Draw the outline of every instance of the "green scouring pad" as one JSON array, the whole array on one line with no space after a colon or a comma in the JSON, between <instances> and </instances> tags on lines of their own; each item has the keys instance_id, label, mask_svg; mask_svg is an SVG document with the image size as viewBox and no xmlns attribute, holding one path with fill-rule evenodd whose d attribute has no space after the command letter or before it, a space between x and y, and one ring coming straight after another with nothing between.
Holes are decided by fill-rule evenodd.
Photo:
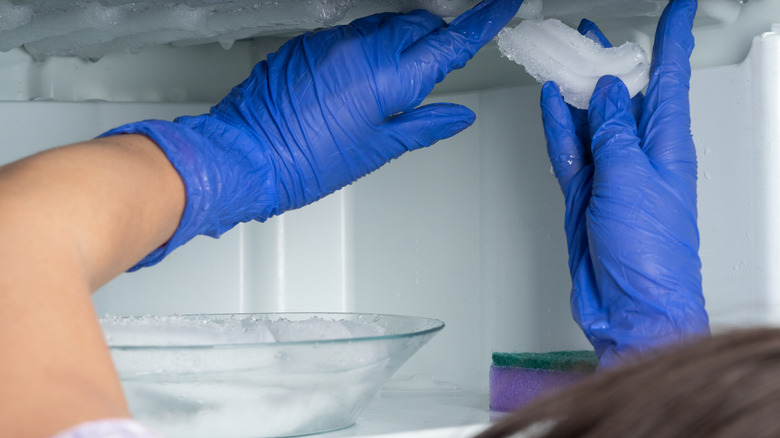
<instances>
[{"instance_id":1,"label":"green scouring pad","mask_svg":"<svg viewBox=\"0 0 780 438\"><path fill-rule=\"evenodd\" d=\"M557 351L545 353L493 353L493 363L490 370L490 409L497 411L510 411L518 409L540 396L559 390L574 383L591 374L596 370L598 363L597 357L593 351Z\"/></svg>"}]
</instances>

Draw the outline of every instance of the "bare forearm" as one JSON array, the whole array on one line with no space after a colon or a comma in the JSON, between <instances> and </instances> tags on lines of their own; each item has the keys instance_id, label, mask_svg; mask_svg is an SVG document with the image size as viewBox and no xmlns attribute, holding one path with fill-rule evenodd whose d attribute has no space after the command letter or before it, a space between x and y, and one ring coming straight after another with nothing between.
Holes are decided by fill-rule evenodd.
<instances>
[{"instance_id":1,"label":"bare forearm","mask_svg":"<svg viewBox=\"0 0 780 438\"><path fill-rule=\"evenodd\" d=\"M91 305L90 294L167 240L176 229L184 204L184 190L180 179L156 145L143 136L119 136L55 149L0 168L0 358L0 396L9 401L0 412L0 424L9 437L43 437L81 421L127 415L120 388Z\"/></svg>"},{"instance_id":2,"label":"bare forearm","mask_svg":"<svg viewBox=\"0 0 780 438\"><path fill-rule=\"evenodd\" d=\"M184 192L182 183L162 152L146 137L129 135L106 138L55 149L0 168L0 209L3 213L0 220L12 220L23 224L22 228L14 231L13 235L29 234L25 243L32 244L38 242L48 247L48 243L39 237L46 230L57 231L49 238L71 246L80 253L86 274L90 277L93 290L130 267L149 252L166 241L176 229L184 203Z\"/></svg>"}]
</instances>

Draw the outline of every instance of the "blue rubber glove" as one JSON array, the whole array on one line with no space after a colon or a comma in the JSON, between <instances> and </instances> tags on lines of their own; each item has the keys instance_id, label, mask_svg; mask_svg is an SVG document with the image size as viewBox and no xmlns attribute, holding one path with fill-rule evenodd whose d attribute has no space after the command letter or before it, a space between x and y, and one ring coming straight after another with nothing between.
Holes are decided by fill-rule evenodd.
<instances>
[{"instance_id":1,"label":"blue rubber glove","mask_svg":"<svg viewBox=\"0 0 780 438\"><path fill-rule=\"evenodd\" d=\"M187 202L180 225L169 242L146 257L134 269L155 264L174 249L200 234L217 237L240 222L265 219L313 202L345 186L410 150L426 147L458 133L472 124L476 115L466 107L449 103L417 106L450 71L460 68L515 16L523 0L486 0L448 24L433 14L418 10L408 14L384 13L359 19L348 25L305 34L290 41L254 68L250 76L206 115L179 118L173 122L147 121L126 125L108 132L104 136L130 133L145 134L161 147L185 183Z\"/></svg>"},{"instance_id":2,"label":"blue rubber glove","mask_svg":"<svg viewBox=\"0 0 780 438\"><path fill-rule=\"evenodd\" d=\"M599 81L587 113L567 106L554 83L544 84L541 101L548 153L566 201L565 226L569 250L569 263L573 284L571 298L573 316L595 349L603 367L610 367L633 355L645 353L661 346L708 334L709 326L702 290L696 203L697 159L690 129L689 93L690 67L689 58L695 44L691 31L697 6L696 0L672 0L661 17L657 31L648 94L631 100L624 84L615 77L604 77ZM592 23L584 21L579 29L582 33L607 45L606 40Z\"/></svg>"}]
</instances>

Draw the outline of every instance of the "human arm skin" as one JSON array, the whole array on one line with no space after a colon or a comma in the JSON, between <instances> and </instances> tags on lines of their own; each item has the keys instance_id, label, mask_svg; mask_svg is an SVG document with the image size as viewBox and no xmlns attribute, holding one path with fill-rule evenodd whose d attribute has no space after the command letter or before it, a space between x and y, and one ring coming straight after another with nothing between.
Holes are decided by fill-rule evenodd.
<instances>
[{"instance_id":1,"label":"human arm skin","mask_svg":"<svg viewBox=\"0 0 780 438\"><path fill-rule=\"evenodd\" d=\"M246 80L235 88L206 114L178 118L173 121L147 120L128 124L110 131L106 135L134 133L149 136L163 149L185 182L187 202L179 228L167 244L141 260L134 268L149 267L197 235L217 237L242 222L265 220L311 203L350 184L405 153L430 146L467 128L475 121L475 114L465 106L448 103L421 104L437 84L451 71L462 67L515 16L523 0L485 0L448 23L423 9L404 14L382 13L360 18L347 25L306 33L292 39L255 66Z\"/></svg>"},{"instance_id":2,"label":"human arm skin","mask_svg":"<svg viewBox=\"0 0 780 438\"><path fill-rule=\"evenodd\" d=\"M153 265L176 247L201 234L216 237L241 222L264 219L310 203L345 186L408 151L426 147L463 130L475 120L470 109L449 103L417 106L450 71L463 66L486 42L490 41L518 10L523 0L486 0L449 23L427 12L378 14L353 21L350 25L308 33L293 39L256 66L250 76L207 114L168 121L142 121L110 131L104 139L54 150L0 169L0 356L0 395L8 407L0 411L0 435L18 438L40 438L85 421L129 415L90 301L90 293L128 268Z\"/></svg>"},{"instance_id":3,"label":"human arm skin","mask_svg":"<svg viewBox=\"0 0 780 438\"><path fill-rule=\"evenodd\" d=\"M3 436L19 438L43 438L78 423L103 418L129 417L129 413L91 302L91 293L167 241L176 229L184 207L185 197L183 183L161 150L145 136L125 135L105 138L58 148L0 167L0 330L0 396L4 402L0 414L0 426Z\"/></svg>"}]
</instances>

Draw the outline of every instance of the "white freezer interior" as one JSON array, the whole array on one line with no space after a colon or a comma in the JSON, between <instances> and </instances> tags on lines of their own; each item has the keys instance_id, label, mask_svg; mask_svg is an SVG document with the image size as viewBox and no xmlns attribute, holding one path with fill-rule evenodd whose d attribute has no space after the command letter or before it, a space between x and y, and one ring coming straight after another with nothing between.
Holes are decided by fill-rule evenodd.
<instances>
[{"instance_id":1,"label":"white freezer interior","mask_svg":"<svg viewBox=\"0 0 780 438\"><path fill-rule=\"evenodd\" d=\"M448 326L410 360L353 427L333 435L366 435L482 423L492 418L487 409L488 369L493 351L541 351L589 348L569 313L569 277L563 223L563 200L547 159L538 103L540 89L518 66L500 57L495 44L488 45L467 67L441 83L430 100L463 103L478 113L477 123L461 134L425 150L408 154L324 200L268 221L241 225L218 240L200 236L155 267L120 276L97 293L94 299L97 313L134 314L301 311L346 311L408 314L442 319ZM780 160L780 33L771 32L773 23L780 23L780 1L701 1L691 94L693 130L699 157L699 206L704 288L713 327L717 330L736 325L775 324L780 321L780 177L776 167ZM229 51L216 44L149 47L137 54L111 53L98 62L56 57L37 63L21 48L0 54L0 120L4 136L0 163L57 145L87 139L119 124L146 118L164 118L204 112L248 73L252 65L284 41L282 36L266 36L236 42ZM605 32L616 41L632 39L649 49L656 16L606 20Z\"/></svg>"}]
</instances>

